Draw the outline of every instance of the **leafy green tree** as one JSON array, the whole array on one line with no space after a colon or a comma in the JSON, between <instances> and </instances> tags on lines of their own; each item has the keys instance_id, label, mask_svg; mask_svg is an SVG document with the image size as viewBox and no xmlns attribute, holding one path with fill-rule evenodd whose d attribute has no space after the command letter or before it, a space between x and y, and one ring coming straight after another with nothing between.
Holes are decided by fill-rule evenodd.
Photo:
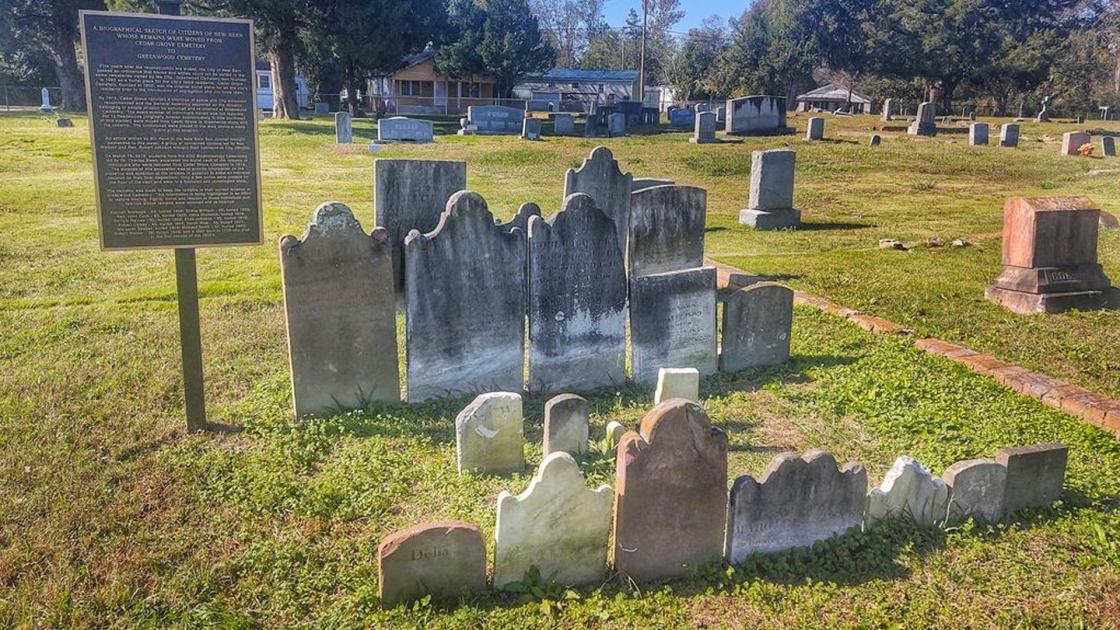
<instances>
[{"instance_id":1,"label":"leafy green tree","mask_svg":"<svg viewBox=\"0 0 1120 630\"><path fill-rule=\"evenodd\" d=\"M517 77L524 74L544 71L551 68L556 58L556 53L542 38L537 18L530 12L527 0L488 0L476 3L469 0L454 0L449 7L448 13L455 38L437 52L435 62L437 73L453 77L463 77L478 73L494 76L499 96L508 96Z\"/></svg>"},{"instance_id":2,"label":"leafy green tree","mask_svg":"<svg viewBox=\"0 0 1120 630\"><path fill-rule=\"evenodd\" d=\"M703 21L700 27L691 29L676 54L676 58L669 80L679 97L687 100L708 99L724 96L717 81L713 79L713 69L717 67L721 56L725 53L730 43L728 31L720 18L713 16Z\"/></svg>"}]
</instances>

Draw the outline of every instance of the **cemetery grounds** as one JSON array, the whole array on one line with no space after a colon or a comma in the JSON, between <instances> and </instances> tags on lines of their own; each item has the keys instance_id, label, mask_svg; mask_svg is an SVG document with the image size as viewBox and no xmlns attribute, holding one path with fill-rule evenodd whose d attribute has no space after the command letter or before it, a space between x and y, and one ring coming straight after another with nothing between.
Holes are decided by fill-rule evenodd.
<instances>
[{"instance_id":1,"label":"cemetery grounds","mask_svg":"<svg viewBox=\"0 0 1120 630\"><path fill-rule=\"evenodd\" d=\"M1071 448L1065 491L1054 508L1025 512L1008 522L940 530L899 523L729 569L709 568L686 580L629 589L612 580L600 587L565 590L541 581L530 594L478 594L454 606L427 602L387 611L378 602L375 549L387 533L427 520L457 519L481 525L492 554L496 496L500 490L522 491L539 460L543 399L526 398L527 471L515 477L461 477L455 473L454 417L471 397L409 406L383 406L295 426L293 422L276 241L283 233L301 234L315 206L331 199L349 204L367 231L372 225L372 121L356 120L354 145L335 145L331 119L262 122L261 145L265 230L264 246L199 250L202 328L210 419L241 427L241 432L186 434L182 412L173 255L168 251L99 252L87 120L59 130L48 117L24 112L0 116L0 421L0 626L57 626L580 627L959 627L1117 627L1120 623L1120 444L1112 435L912 346L911 339L870 334L843 320L805 307L796 308L790 364L703 379L700 402L730 440L730 477L760 473L777 452L822 448L865 464L874 487L899 454L910 454L939 473L956 460L993 456L997 448L1058 440ZM522 201L536 201L547 216L560 208L564 172L602 143L636 176L663 177L708 189L707 256L911 328L1120 399L1120 312L1020 317L984 300L983 290L999 273L1002 200L1013 195L1088 195L1104 210L1120 215L1120 158L1059 158L1060 135L1075 124L1024 122L1019 149L989 147L968 147L966 133L908 140L903 132L885 132L882 147L865 146L876 117L826 118L826 142L802 142L807 116L790 116L800 135L692 146L686 130L612 139L438 136L433 145L383 146L376 156L466 160L469 187L483 194L497 218L510 218ZM784 147L797 150L796 205L804 211L802 230L755 233L737 225L738 210L746 205L751 149ZM589 484L614 483L614 462L602 436L610 419L633 425L652 407L650 390L629 386L591 395L593 453L581 463ZM1120 230L1101 230L1100 254L1106 273L1120 282ZM878 250L880 237L911 244L910 251ZM1091 121L1082 126L1120 132L1120 123ZM930 236L941 237L945 247L926 248ZM958 237L971 246L948 247Z\"/></svg>"}]
</instances>

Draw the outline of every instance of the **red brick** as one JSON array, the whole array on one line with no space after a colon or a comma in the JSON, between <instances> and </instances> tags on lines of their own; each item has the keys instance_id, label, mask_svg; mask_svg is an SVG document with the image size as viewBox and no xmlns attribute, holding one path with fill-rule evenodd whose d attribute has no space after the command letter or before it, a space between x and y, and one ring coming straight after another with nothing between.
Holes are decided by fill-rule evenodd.
<instances>
[{"instance_id":1,"label":"red brick","mask_svg":"<svg viewBox=\"0 0 1120 630\"><path fill-rule=\"evenodd\" d=\"M1120 411L1116 410L1107 412L1104 419L1104 427L1116 433L1119 438L1120 436Z\"/></svg>"},{"instance_id":2,"label":"red brick","mask_svg":"<svg viewBox=\"0 0 1120 630\"><path fill-rule=\"evenodd\" d=\"M1044 395L1042 400L1044 403L1061 410L1064 399L1068 396L1078 396L1088 391L1074 385L1065 385L1054 389Z\"/></svg>"},{"instance_id":3,"label":"red brick","mask_svg":"<svg viewBox=\"0 0 1120 630\"><path fill-rule=\"evenodd\" d=\"M1079 417L1092 424L1099 426L1103 425L1105 414L1105 409L1101 401L1104 397L1087 391L1083 394L1064 397L1062 401L1062 410Z\"/></svg>"},{"instance_id":4,"label":"red brick","mask_svg":"<svg viewBox=\"0 0 1120 630\"><path fill-rule=\"evenodd\" d=\"M1005 367L997 368L992 371L991 376L999 383L1010 386L1008 381L1013 378L1018 378L1018 375L1029 372L1024 368L1010 364L1006 364Z\"/></svg>"},{"instance_id":5,"label":"red brick","mask_svg":"<svg viewBox=\"0 0 1120 630\"><path fill-rule=\"evenodd\" d=\"M1027 372L1020 376L1020 380L1023 384L1022 393L1037 398L1041 399L1049 392L1057 388L1069 385L1069 383L1039 373Z\"/></svg>"}]
</instances>

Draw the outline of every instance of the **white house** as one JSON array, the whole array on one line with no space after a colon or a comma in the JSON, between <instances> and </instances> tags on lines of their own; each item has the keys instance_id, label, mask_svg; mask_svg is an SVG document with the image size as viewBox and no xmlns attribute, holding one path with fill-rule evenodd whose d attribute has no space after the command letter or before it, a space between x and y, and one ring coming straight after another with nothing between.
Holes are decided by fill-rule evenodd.
<instances>
[{"instance_id":1,"label":"white house","mask_svg":"<svg viewBox=\"0 0 1120 630\"><path fill-rule=\"evenodd\" d=\"M269 62L264 60L256 60L256 97L258 109L269 110L273 109L274 103L271 68ZM298 107L302 109L308 109L311 105L310 97L306 80L298 74L295 76Z\"/></svg>"},{"instance_id":2,"label":"white house","mask_svg":"<svg viewBox=\"0 0 1120 630\"><path fill-rule=\"evenodd\" d=\"M802 112L810 111L814 109L830 112L846 108L849 101L849 87L836 83L831 83L801 95L797 97L797 111ZM850 94L852 107L850 113L869 113L872 101L866 96L852 90Z\"/></svg>"},{"instance_id":3,"label":"white house","mask_svg":"<svg viewBox=\"0 0 1120 630\"><path fill-rule=\"evenodd\" d=\"M638 89L638 70L592 70L561 68L555 68L544 73L521 77L513 87L513 97L517 99L548 102L554 111L578 109L589 112L592 104L634 100Z\"/></svg>"}]
</instances>

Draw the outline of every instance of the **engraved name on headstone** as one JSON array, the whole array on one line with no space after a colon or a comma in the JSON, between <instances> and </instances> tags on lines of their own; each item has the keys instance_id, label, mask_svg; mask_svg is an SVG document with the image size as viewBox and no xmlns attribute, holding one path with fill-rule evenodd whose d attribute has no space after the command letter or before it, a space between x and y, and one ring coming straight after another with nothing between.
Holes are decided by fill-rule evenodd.
<instances>
[{"instance_id":1,"label":"engraved name on headstone","mask_svg":"<svg viewBox=\"0 0 1120 630\"><path fill-rule=\"evenodd\" d=\"M391 142L398 141L405 142L426 143L434 141L434 126L431 121L400 116L395 116L382 119L378 121L378 142Z\"/></svg>"},{"instance_id":2,"label":"engraved name on headstone","mask_svg":"<svg viewBox=\"0 0 1120 630\"><path fill-rule=\"evenodd\" d=\"M378 546L379 595L383 607L388 608L430 595L436 600L449 600L469 592L479 592L486 589L486 546L482 533L477 526L457 521L446 521L417 525L387 536Z\"/></svg>"}]
</instances>

